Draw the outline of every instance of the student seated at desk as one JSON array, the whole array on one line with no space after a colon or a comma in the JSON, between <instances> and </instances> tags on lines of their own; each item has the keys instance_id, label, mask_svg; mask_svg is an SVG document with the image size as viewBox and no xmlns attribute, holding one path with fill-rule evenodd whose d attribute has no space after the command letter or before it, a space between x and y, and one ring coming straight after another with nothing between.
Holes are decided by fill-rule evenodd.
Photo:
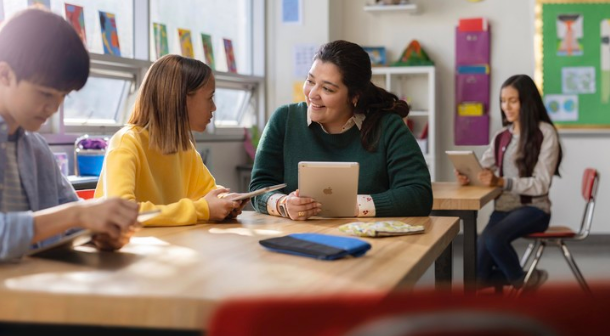
<instances>
[{"instance_id":1,"label":"student seated at desk","mask_svg":"<svg viewBox=\"0 0 610 336\"><path fill-rule=\"evenodd\" d=\"M335 41L323 45L316 54L303 88L306 102L282 106L271 117L261 137L253 167L250 191L281 183L288 183L283 193L269 193L252 198L254 207L260 213L289 217L294 220L304 220L319 213L324 205L311 198L298 196L298 162L303 161L345 161L358 162L360 166L358 190L358 216L428 216L432 206L432 192L429 172L418 144L403 120L409 114L409 105L371 82L372 73L369 55L358 45L345 41Z\"/></svg>"},{"instance_id":2,"label":"student seated at desk","mask_svg":"<svg viewBox=\"0 0 610 336\"><path fill-rule=\"evenodd\" d=\"M127 242L137 219L138 208L136 203L117 198L108 200L94 200L79 202L75 191L61 173L53 155L43 137L36 132L58 109L67 94L84 86L89 75L89 56L82 42L72 26L61 17L46 11L31 9L16 14L4 23L0 32L0 260L19 258L27 253L34 243L39 248L56 241L70 228L86 228L98 233L93 239L97 246L106 249L118 249Z\"/></svg>"},{"instance_id":3,"label":"student seated at desk","mask_svg":"<svg viewBox=\"0 0 610 336\"><path fill-rule=\"evenodd\" d=\"M232 201L226 196L229 190L219 186L204 164L194 145L192 131L203 132L209 123L216 108L213 98L215 90L215 79L211 69L200 61L176 55L166 55L155 62L147 73L127 126L118 131L110 140L104 165L96 188L95 197L116 196L137 201L141 211L161 209L161 214L144 224L149 225L188 225L203 221L217 221L238 216L247 201Z\"/></svg>"},{"instance_id":4,"label":"student seated at desk","mask_svg":"<svg viewBox=\"0 0 610 336\"><path fill-rule=\"evenodd\" d=\"M486 227L478 239L477 277L481 287L504 283L508 283L517 288L522 288L525 275L516 252L511 244L515 239L532 233L545 231L549 226L551 202L548 195L553 175L559 175L559 168L562 157L562 151L557 132L547 112L535 83L528 75L515 75L506 80L502 86L500 104L504 128L495 135L493 141L482 157L481 164L485 169L477 176L484 185L502 187L504 191L495 202L495 208ZM540 286L547 278L546 271L536 270L525 289L532 290ZM469 178L456 172L460 184L464 185L469 183Z\"/></svg>"}]
</instances>

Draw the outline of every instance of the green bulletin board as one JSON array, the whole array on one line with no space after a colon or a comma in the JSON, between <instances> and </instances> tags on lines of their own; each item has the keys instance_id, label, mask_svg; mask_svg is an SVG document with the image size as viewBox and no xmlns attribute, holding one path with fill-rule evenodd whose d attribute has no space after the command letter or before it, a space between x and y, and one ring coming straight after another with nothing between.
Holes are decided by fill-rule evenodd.
<instances>
[{"instance_id":1,"label":"green bulletin board","mask_svg":"<svg viewBox=\"0 0 610 336\"><path fill-rule=\"evenodd\" d=\"M541 44L537 49L537 68L536 79L542 91L546 107L551 117L558 127L571 128L610 128L610 0L603 1L553 0L537 0L537 41Z\"/></svg>"}]
</instances>

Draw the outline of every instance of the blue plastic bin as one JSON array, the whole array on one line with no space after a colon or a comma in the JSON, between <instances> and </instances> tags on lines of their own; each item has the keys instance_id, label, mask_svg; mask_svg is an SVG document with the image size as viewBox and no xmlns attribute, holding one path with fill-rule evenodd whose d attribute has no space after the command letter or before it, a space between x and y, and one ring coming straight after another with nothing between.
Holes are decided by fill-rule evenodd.
<instances>
[{"instance_id":1,"label":"blue plastic bin","mask_svg":"<svg viewBox=\"0 0 610 336\"><path fill-rule=\"evenodd\" d=\"M105 151L101 150L77 150L76 154L77 162L77 166L78 170L77 175L82 176L99 176L101 172L103 166Z\"/></svg>"}]
</instances>

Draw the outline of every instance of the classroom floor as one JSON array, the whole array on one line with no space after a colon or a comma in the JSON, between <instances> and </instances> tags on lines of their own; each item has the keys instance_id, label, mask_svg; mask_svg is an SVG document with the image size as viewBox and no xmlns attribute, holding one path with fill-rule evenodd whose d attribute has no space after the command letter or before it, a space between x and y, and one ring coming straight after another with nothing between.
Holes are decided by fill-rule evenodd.
<instances>
[{"instance_id":1,"label":"classroom floor","mask_svg":"<svg viewBox=\"0 0 610 336\"><path fill-rule=\"evenodd\" d=\"M595 235L589 237L583 241L566 243L585 279L589 284L601 281L610 281L610 236L606 235ZM545 249L538 268L546 270L549 275L547 283L557 282L578 284L570 268L564 258L559 248L554 245L548 245ZM454 288L461 288L463 285L463 254L462 235L459 235L453 243L453 284ZM432 266L426 272L418 282L414 289L427 288L434 286L434 267ZM514 244L519 256L523 256L529 242L519 238Z\"/></svg>"}]
</instances>

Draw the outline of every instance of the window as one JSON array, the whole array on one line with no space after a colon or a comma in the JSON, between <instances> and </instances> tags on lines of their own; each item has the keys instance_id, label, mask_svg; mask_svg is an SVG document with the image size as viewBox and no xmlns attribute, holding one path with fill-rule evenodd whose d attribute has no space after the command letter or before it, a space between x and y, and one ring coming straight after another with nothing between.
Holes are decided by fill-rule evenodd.
<instances>
[{"instance_id":1,"label":"window","mask_svg":"<svg viewBox=\"0 0 610 336\"><path fill-rule=\"evenodd\" d=\"M262 45L257 48L255 41L261 41L264 30L262 16L265 1L255 0L181 0L179 7L171 0L150 0L150 45L149 52L151 61L157 59L159 54L170 53L183 54L182 43L186 43L186 49L192 49L194 58L206 63L216 70L216 85L215 102L218 110L214 113L214 122L206 130L211 133L222 133L231 128L249 127L264 119L260 105L263 81L251 75L264 73L262 67L256 64L257 55L263 53ZM227 54L225 50L223 39L229 39L232 43L237 75L228 72ZM203 40L209 36L212 46L213 63L207 58ZM190 43L181 41L179 30L190 32ZM159 38L163 33L166 38ZM257 115L258 110L261 115Z\"/></svg>"},{"instance_id":2,"label":"window","mask_svg":"<svg viewBox=\"0 0 610 336\"><path fill-rule=\"evenodd\" d=\"M128 96L133 87L133 82L129 80L110 78L90 77L87 82L84 88L77 92L70 93L66 98L64 104L64 125L92 125L119 126L123 124L124 117L124 113Z\"/></svg>"},{"instance_id":3,"label":"window","mask_svg":"<svg viewBox=\"0 0 610 336\"><path fill-rule=\"evenodd\" d=\"M66 17L66 3L82 7L87 47L91 54L91 74L85 87L79 91L70 93L60 111L40 132L61 134L58 138L68 139L62 135L71 133L110 134L118 130L128 119L140 85L152 61L157 59L154 34L154 22L166 25L168 53L183 54L179 40L178 29L190 29L193 57L207 63L203 47L202 34L210 35L214 59L217 90L215 100L217 107L213 123L207 133L243 134L242 128L264 121L264 82L261 76L264 72L264 0L54 0L0 0L6 18L26 8L31 1L48 3L54 13ZM121 56L105 54L102 42L102 34L99 11L114 14ZM229 73L223 39L231 39L237 72Z\"/></svg>"},{"instance_id":4,"label":"window","mask_svg":"<svg viewBox=\"0 0 610 336\"><path fill-rule=\"evenodd\" d=\"M83 11L84 22L87 46L89 51L93 53L104 54L102 42L102 35L99 16L99 11L114 14L117 28L121 57L133 58L134 54L134 1L117 0L70 0L66 1L60 0L50 0L51 11L66 18L65 7L66 3L82 7ZM16 12L27 8L30 1L26 0L3 0L5 17L7 18Z\"/></svg>"},{"instance_id":5,"label":"window","mask_svg":"<svg viewBox=\"0 0 610 336\"><path fill-rule=\"evenodd\" d=\"M190 30L191 47L195 58L207 63L204 54L202 33L211 37L215 70L228 72L225 49L223 39L231 40L238 74L252 75L252 26L253 22L252 7L252 0L180 0L180 6L173 0L150 0L150 49L151 61L158 58L155 41L154 23L165 25L167 36L167 44L169 53L182 54L181 43L179 35L179 29Z\"/></svg>"}]
</instances>

